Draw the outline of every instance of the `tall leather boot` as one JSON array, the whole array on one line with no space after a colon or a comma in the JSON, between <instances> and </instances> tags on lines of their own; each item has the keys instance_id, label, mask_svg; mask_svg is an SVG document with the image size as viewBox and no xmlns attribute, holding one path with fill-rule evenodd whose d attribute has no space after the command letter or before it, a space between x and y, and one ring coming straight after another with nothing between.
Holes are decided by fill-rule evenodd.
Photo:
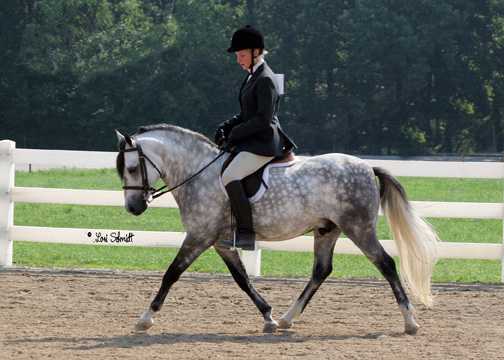
<instances>
[{"instance_id":1,"label":"tall leather boot","mask_svg":"<svg viewBox=\"0 0 504 360\"><path fill-rule=\"evenodd\" d=\"M233 181L225 186L226 191L230 200L231 208L236 220L235 239L235 246L243 249L244 250L255 250L255 233L253 229L252 212L250 203L246 195L240 180L237 181Z\"/></svg>"}]
</instances>

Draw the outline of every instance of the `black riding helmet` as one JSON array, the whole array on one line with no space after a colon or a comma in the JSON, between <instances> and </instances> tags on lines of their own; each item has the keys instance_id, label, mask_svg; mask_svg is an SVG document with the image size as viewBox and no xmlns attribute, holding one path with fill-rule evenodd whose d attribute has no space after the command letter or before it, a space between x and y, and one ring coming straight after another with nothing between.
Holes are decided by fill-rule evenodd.
<instances>
[{"instance_id":1,"label":"black riding helmet","mask_svg":"<svg viewBox=\"0 0 504 360\"><path fill-rule=\"evenodd\" d=\"M227 50L227 52L234 52L246 49L251 49L251 53L253 61L250 66L250 74L253 74L253 70L254 60L256 57L254 54L254 49L264 49L264 40L263 36L260 31L254 28L250 25L246 25L245 27L239 29L233 34L231 42L231 46Z\"/></svg>"},{"instance_id":2,"label":"black riding helmet","mask_svg":"<svg viewBox=\"0 0 504 360\"><path fill-rule=\"evenodd\" d=\"M231 42L231 46L226 51L231 53L245 49L264 49L264 39L262 33L248 24L244 27L239 29L233 34Z\"/></svg>"}]
</instances>

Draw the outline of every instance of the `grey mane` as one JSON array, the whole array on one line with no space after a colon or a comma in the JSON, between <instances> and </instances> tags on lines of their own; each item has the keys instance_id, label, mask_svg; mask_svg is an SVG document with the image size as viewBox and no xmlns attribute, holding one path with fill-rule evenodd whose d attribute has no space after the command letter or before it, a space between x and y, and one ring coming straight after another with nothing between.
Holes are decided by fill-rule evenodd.
<instances>
[{"instance_id":1,"label":"grey mane","mask_svg":"<svg viewBox=\"0 0 504 360\"><path fill-rule=\"evenodd\" d=\"M210 145L213 147L216 147L216 144L208 138L202 134L194 131L177 126L164 123L160 123L162 124L147 125L139 127L133 136L143 134L151 131L162 130L171 132L179 134L189 135Z\"/></svg>"},{"instance_id":2,"label":"grey mane","mask_svg":"<svg viewBox=\"0 0 504 360\"><path fill-rule=\"evenodd\" d=\"M217 145L208 138L202 134L197 132L174 125L164 123L160 123L162 124L157 124L140 126L137 130L132 136L144 134L153 131L157 131L161 130L183 135L195 138L196 140L201 141L215 148ZM124 167L124 152L119 152L116 159L116 168L120 179L123 179ZM124 150L125 146L124 142L119 145L119 150Z\"/></svg>"}]
</instances>

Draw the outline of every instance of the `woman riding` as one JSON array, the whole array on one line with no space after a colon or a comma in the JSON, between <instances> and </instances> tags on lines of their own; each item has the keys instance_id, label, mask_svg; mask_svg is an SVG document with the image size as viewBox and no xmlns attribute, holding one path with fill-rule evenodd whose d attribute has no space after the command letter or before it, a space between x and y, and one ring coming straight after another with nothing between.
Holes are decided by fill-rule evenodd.
<instances>
[{"instance_id":1,"label":"woman riding","mask_svg":"<svg viewBox=\"0 0 504 360\"><path fill-rule=\"evenodd\" d=\"M263 35L251 26L247 26L237 30L233 35L231 45L226 51L235 53L238 64L248 73L241 86L239 96L241 112L218 126L215 136L215 143L222 148L232 153L233 158L222 174L222 180L231 203L231 208L236 220L235 236L233 245L246 250L255 250L255 233L253 229L252 213L251 206L241 183L242 179L253 173L276 157L281 156L297 147L294 143L281 128L277 117L279 94L275 81L275 75L266 63L264 59L265 52Z\"/></svg>"}]
</instances>

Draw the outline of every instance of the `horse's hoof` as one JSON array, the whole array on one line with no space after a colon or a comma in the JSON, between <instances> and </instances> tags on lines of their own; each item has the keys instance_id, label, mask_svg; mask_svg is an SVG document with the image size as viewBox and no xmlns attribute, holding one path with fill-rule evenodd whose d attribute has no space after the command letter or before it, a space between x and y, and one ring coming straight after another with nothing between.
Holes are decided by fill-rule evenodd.
<instances>
[{"instance_id":1,"label":"horse's hoof","mask_svg":"<svg viewBox=\"0 0 504 360\"><path fill-rule=\"evenodd\" d=\"M153 319L145 320L141 319L143 320L138 321L138 322L135 327L135 330L138 331L145 331L152 327L154 323Z\"/></svg>"},{"instance_id":2,"label":"horse's hoof","mask_svg":"<svg viewBox=\"0 0 504 360\"><path fill-rule=\"evenodd\" d=\"M270 321L266 322L265 323L263 329L263 333L274 333L277 329L279 325L275 320Z\"/></svg>"},{"instance_id":3,"label":"horse's hoof","mask_svg":"<svg viewBox=\"0 0 504 360\"><path fill-rule=\"evenodd\" d=\"M135 326L135 330L138 331L145 331L152 327L154 323L155 322L152 319L148 320L139 320Z\"/></svg>"},{"instance_id":4,"label":"horse's hoof","mask_svg":"<svg viewBox=\"0 0 504 360\"><path fill-rule=\"evenodd\" d=\"M412 324L406 324L405 329L405 333L409 335L415 335L420 327L418 324L414 323Z\"/></svg>"},{"instance_id":5,"label":"horse's hoof","mask_svg":"<svg viewBox=\"0 0 504 360\"><path fill-rule=\"evenodd\" d=\"M292 327L292 322L284 319L280 319L278 324L278 328L281 329L288 329Z\"/></svg>"},{"instance_id":6,"label":"horse's hoof","mask_svg":"<svg viewBox=\"0 0 504 360\"><path fill-rule=\"evenodd\" d=\"M152 327L154 323L154 321L152 317L152 311L148 310L147 309L142 315L136 325L135 328L136 331L145 331Z\"/></svg>"}]
</instances>

